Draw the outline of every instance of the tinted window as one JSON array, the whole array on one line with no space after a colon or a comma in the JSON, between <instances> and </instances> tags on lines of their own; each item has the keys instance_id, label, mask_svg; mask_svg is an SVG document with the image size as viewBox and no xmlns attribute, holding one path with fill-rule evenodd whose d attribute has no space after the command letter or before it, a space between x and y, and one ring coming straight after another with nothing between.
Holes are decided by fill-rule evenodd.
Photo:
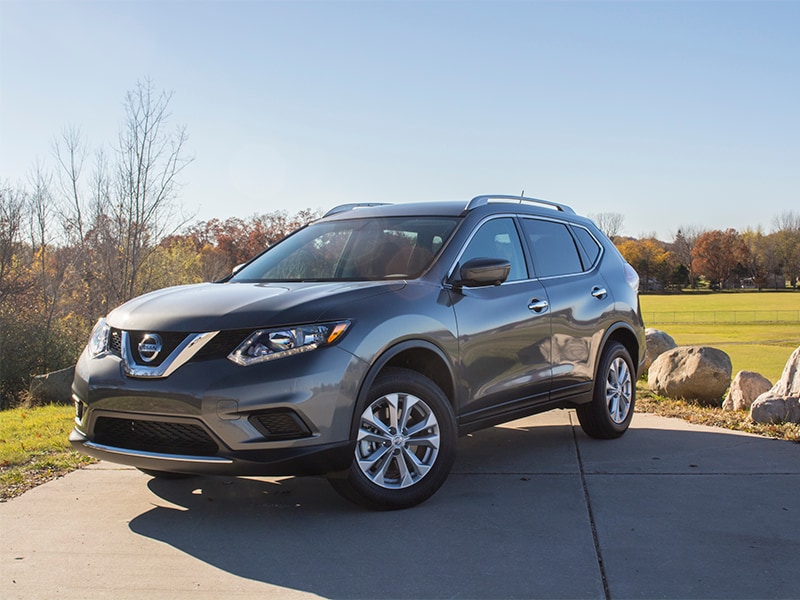
<instances>
[{"instance_id":1,"label":"tinted window","mask_svg":"<svg viewBox=\"0 0 800 600\"><path fill-rule=\"evenodd\" d=\"M572 230L578 241L579 248L581 251L581 255L584 265L584 270L588 270L595 262L600 253L601 249L598 243L592 235L585 229L581 227L573 227Z\"/></svg>"},{"instance_id":2,"label":"tinted window","mask_svg":"<svg viewBox=\"0 0 800 600\"><path fill-rule=\"evenodd\" d=\"M536 270L536 274L541 277L546 277L578 273L582 271L582 264L573 238L566 225L557 222L529 219L523 219L523 227L533 253Z\"/></svg>"},{"instance_id":3,"label":"tinted window","mask_svg":"<svg viewBox=\"0 0 800 600\"><path fill-rule=\"evenodd\" d=\"M462 265L469 260L475 258L499 258L508 260L511 264L511 269L507 281L523 280L528 278L527 269L520 240L512 218L497 218L482 224L468 244L458 264Z\"/></svg>"}]
</instances>

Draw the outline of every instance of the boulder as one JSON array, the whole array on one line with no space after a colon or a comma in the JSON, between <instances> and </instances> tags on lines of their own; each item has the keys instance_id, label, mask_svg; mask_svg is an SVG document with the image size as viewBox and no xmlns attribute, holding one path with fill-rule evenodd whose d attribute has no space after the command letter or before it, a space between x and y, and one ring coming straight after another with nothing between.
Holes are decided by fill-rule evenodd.
<instances>
[{"instance_id":1,"label":"boulder","mask_svg":"<svg viewBox=\"0 0 800 600\"><path fill-rule=\"evenodd\" d=\"M38 406L50 404L72 404L72 392L71 387L73 381L75 366L42 375L34 376L31 380L29 388L29 405L34 406Z\"/></svg>"},{"instance_id":2,"label":"boulder","mask_svg":"<svg viewBox=\"0 0 800 600\"><path fill-rule=\"evenodd\" d=\"M761 423L779 423L783 422L800 423L800 346L791 355L784 368L780 379L771 389L757 397L751 406L750 416L753 421Z\"/></svg>"},{"instance_id":3,"label":"boulder","mask_svg":"<svg viewBox=\"0 0 800 600\"><path fill-rule=\"evenodd\" d=\"M646 346L645 363L642 371L646 373L655 359L661 354L678 346L673 338L665 332L654 328L647 328L645 332L646 336Z\"/></svg>"},{"instance_id":4,"label":"boulder","mask_svg":"<svg viewBox=\"0 0 800 600\"><path fill-rule=\"evenodd\" d=\"M670 398L692 400L702 405L715 406L721 405L723 395L730 385L732 370L732 364L729 356L724 352L716 348L701 346L682 346L664 352L655 359L648 372L648 387L656 393Z\"/></svg>"},{"instance_id":5,"label":"boulder","mask_svg":"<svg viewBox=\"0 0 800 600\"><path fill-rule=\"evenodd\" d=\"M727 396L723 403L722 408L729 411L744 410L748 410L757 397L766 392L772 387L772 383L762 375L758 373L750 371L741 371L737 373L732 382Z\"/></svg>"}]
</instances>

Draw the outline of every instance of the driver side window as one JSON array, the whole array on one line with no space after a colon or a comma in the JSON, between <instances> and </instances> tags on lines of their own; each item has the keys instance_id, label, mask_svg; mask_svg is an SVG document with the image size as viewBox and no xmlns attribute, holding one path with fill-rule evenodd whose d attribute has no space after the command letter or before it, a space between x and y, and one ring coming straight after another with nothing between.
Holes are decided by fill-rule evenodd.
<instances>
[{"instance_id":1,"label":"driver side window","mask_svg":"<svg viewBox=\"0 0 800 600\"><path fill-rule=\"evenodd\" d=\"M528 279L527 269L521 244L513 219L505 217L491 220L481 225L468 244L459 261L461 265L474 258L499 258L508 260L512 266L507 281L516 281Z\"/></svg>"}]
</instances>

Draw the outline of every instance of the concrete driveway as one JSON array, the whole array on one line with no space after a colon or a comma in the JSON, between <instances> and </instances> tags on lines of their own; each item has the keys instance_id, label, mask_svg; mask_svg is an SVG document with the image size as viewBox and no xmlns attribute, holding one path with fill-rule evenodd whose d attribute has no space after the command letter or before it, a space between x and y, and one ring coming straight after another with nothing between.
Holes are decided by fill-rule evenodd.
<instances>
[{"instance_id":1,"label":"concrete driveway","mask_svg":"<svg viewBox=\"0 0 800 600\"><path fill-rule=\"evenodd\" d=\"M800 594L800 445L698 426L638 413L629 432L617 441L595 441L582 434L572 411L556 411L473 434L460 440L459 457L449 480L433 498L415 509L385 513L366 512L339 498L322 478L258 479L199 478L155 481L135 470L104 462L41 486L0 505L0 598L298 598L315 596L337 598L797 598Z\"/></svg>"}]
</instances>

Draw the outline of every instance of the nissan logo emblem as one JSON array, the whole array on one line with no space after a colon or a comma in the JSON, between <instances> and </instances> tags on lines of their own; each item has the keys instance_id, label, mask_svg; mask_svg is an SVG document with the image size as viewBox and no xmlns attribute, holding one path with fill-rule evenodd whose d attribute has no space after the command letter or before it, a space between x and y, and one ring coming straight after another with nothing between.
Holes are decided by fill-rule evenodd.
<instances>
[{"instance_id":1,"label":"nissan logo emblem","mask_svg":"<svg viewBox=\"0 0 800 600\"><path fill-rule=\"evenodd\" d=\"M142 338L138 345L139 354L142 360L147 363L153 362L162 350L162 341L159 335L154 333L147 333Z\"/></svg>"}]
</instances>

